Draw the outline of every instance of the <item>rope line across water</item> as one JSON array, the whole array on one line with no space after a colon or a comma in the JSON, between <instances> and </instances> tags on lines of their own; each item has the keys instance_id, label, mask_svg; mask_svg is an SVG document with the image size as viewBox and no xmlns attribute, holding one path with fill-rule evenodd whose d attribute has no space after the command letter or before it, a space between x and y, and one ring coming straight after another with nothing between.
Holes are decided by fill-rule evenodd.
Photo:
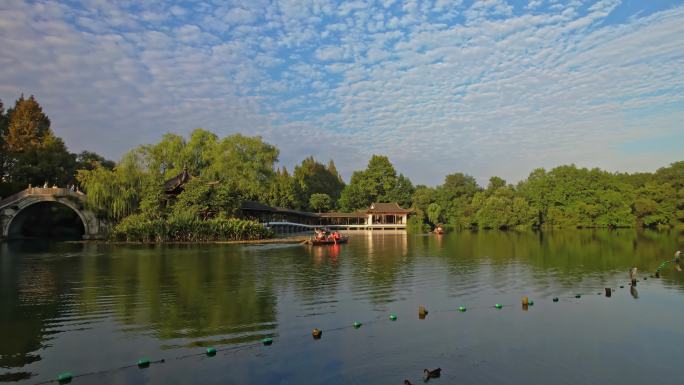
<instances>
[{"instance_id":1,"label":"rope line across water","mask_svg":"<svg viewBox=\"0 0 684 385\"><path fill-rule=\"evenodd\" d=\"M137 366L142 369L146 368L153 364L159 364L167 362L167 359L163 358L155 360L142 359L136 364L130 364L112 368L76 374L65 372L59 375L57 379L48 380L32 384L35 385L43 385L53 383L65 384L70 382L75 379L89 376L106 374L121 370L132 368ZM220 348L209 348L205 351L200 353L192 353L169 358L168 360L181 360L194 357L205 356L212 357L221 352L228 352L235 353L246 350L255 348L262 345L270 345L273 341L271 337L266 337L259 342L243 345ZM356 321L350 325L341 326L325 329L325 333L337 332L353 328L357 329L364 325L370 325L382 322L396 322L404 317L410 317L413 313L404 313L400 314L392 313L389 317L381 316L365 321ZM468 307L464 305L455 308L432 310L428 313L446 313L459 312L463 313L468 311L488 309L491 310L501 310L507 308L515 307L516 304L505 303L501 304L483 305ZM553 302L558 302L557 299L579 299L583 296L587 295L591 295L597 291L583 292L579 292L572 296L559 296L553 298ZM676 258L662 263L656 271L659 272L668 263L674 262ZM618 284L614 286L624 288L625 285ZM535 302L532 301L528 306L533 306ZM613 292L618 290L611 287ZM414 381L419 383L422 379ZM356 378L352 378L356 383ZM603 293L598 292L599 296Z\"/></svg>"}]
</instances>

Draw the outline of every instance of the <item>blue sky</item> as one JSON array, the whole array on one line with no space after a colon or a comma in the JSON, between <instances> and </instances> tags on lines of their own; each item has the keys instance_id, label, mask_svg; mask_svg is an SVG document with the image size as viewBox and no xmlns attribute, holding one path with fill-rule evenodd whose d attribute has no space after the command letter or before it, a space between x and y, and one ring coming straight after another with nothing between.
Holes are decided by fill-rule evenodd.
<instances>
[{"instance_id":1,"label":"blue sky","mask_svg":"<svg viewBox=\"0 0 684 385\"><path fill-rule=\"evenodd\" d=\"M435 185L449 172L467 172L483 183L494 174L516 183L533 169L571 163L617 171L649 171L684 158L684 5L683 1L555 0L508 1L504 0L346 1L109 1L95 0L53 2L5 0L0 3L0 98L8 106L22 93L36 95L53 122L53 128L75 152L89 148L116 160L134 145L156 142L166 132L185 134L198 126L225 135L237 132L261 136L281 149L280 163L290 168L310 154L323 161L333 158L345 177L364 166L372 153L388 155L398 169L417 183Z\"/></svg>"}]
</instances>

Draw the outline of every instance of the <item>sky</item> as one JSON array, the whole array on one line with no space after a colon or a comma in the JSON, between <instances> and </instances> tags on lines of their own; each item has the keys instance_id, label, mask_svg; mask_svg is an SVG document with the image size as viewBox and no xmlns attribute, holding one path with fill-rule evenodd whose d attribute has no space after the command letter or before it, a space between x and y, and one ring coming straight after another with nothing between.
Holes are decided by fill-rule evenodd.
<instances>
[{"instance_id":1,"label":"sky","mask_svg":"<svg viewBox=\"0 0 684 385\"><path fill-rule=\"evenodd\" d=\"M115 160L136 145L157 142L167 131L185 135L198 126L223 136L232 134L259 135L280 149L280 164L291 168L311 154L324 163L332 158L347 181L353 170L364 168L372 154L387 155L398 170L417 184L438 185L447 173L462 172L472 175L483 185L494 174L514 184L536 168L571 164L622 172L651 171L684 158L684 1L646 0L443 0L271 1L267 0L221 1L91 0L53 1L1 0L0 5L0 98L7 108L22 94L35 95L52 121L53 131L64 139L71 151L93 150Z\"/></svg>"}]
</instances>

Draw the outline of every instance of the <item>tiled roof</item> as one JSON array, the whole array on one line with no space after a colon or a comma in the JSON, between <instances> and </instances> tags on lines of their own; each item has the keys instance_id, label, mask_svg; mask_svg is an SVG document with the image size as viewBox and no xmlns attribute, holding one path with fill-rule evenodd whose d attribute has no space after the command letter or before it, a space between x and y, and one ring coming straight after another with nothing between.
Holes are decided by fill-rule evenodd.
<instances>
[{"instance_id":1,"label":"tiled roof","mask_svg":"<svg viewBox=\"0 0 684 385\"><path fill-rule=\"evenodd\" d=\"M362 210L350 213L329 212L327 213L315 213L278 207L273 207L254 201L244 201L242 207L243 210L293 214L297 215L313 217L322 217L329 218L333 217L344 218L362 218L369 214L407 214L412 212L411 210L403 209L396 202L392 203L375 203L367 210Z\"/></svg>"},{"instance_id":2,"label":"tiled roof","mask_svg":"<svg viewBox=\"0 0 684 385\"><path fill-rule=\"evenodd\" d=\"M380 213L410 213L411 210L401 208L396 201L389 203L373 203L366 213L375 213L373 214Z\"/></svg>"},{"instance_id":3,"label":"tiled roof","mask_svg":"<svg viewBox=\"0 0 684 385\"><path fill-rule=\"evenodd\" d=\"M332 217L335 218L364 218L368 215L364 212L343 213L337 212L330 212L326 213L322 213L318 214L318 216L326 218Z\"/></svg>"},{"instance_id":4,"label":"tiled roof","mask_svg":"<svg viewBox=\"0 0 684 385\"><path fill-rule=\"evenodd\" d=\"M164 186L165 191L169 192L173 191L177 189L189 181L191 177L185 168L182 172L175 177L165 181Z\"/></svg>"}]
</instances>

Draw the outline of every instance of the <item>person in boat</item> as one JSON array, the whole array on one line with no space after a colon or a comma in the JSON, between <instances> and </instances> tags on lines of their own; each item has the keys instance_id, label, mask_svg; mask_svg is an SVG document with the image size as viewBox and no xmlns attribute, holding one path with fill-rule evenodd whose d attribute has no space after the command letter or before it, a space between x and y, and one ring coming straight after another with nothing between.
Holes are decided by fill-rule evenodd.
<instances>
[{"instance_id":1,"label":"person in boat","mask_svg":"<svg viewBox=\"0 0 684 385\"><path fill-rule=\"evenodd\" d=\"M333 232L332 236L335 241L336 239L336 241L341 239L341 236L339 232L335 231L336 232Z\"/></svg>"}]
</instances>

